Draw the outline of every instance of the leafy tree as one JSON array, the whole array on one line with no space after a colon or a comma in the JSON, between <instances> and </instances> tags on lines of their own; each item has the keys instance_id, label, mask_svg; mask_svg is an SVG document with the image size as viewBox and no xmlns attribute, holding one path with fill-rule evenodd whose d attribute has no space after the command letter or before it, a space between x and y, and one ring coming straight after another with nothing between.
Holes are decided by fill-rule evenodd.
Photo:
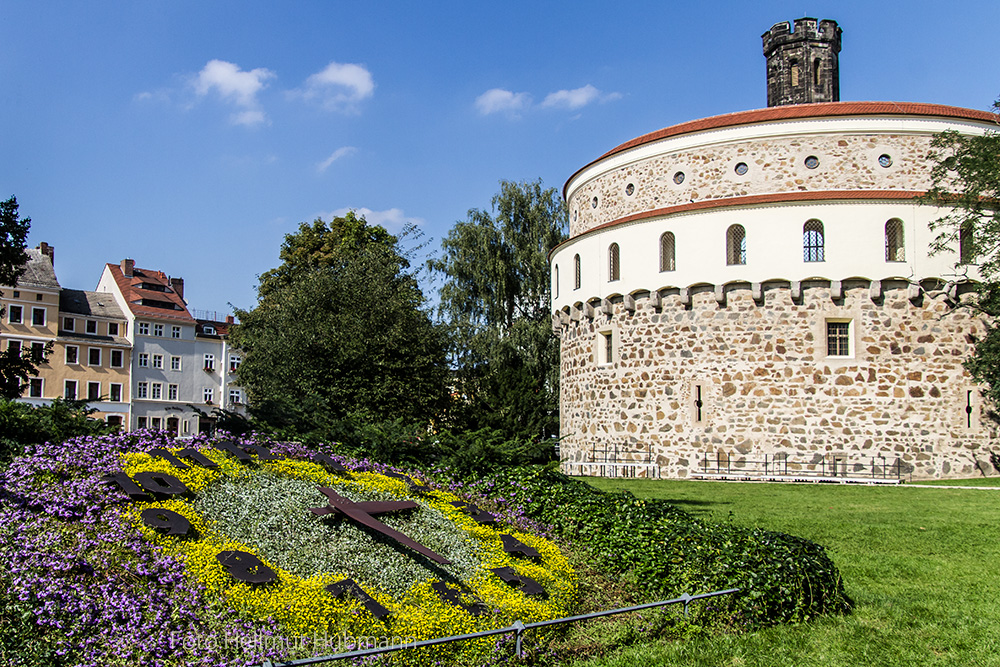
<instances>
[{"instance_id":1,"label":"leafy tree","mask_svg":"<svg viewBox=\"0 0 1000 667\"><path fill-rule=\"evenodd\" d=\"M470 209L467 220L457 223L443 241L443 257L430 261L431 269L446 277L440 293L440 311L451 328L455 382L460 401L453 416L458 425L467 429L494 428L513 438L540 438L557 433L559 345L551 331L549 251L566 238L568 216L564 202L554 188L544 189L540 181L517 183L502 180L500 192L492 198L492 211Z\"/></svg>"},{"instance_id":2,"label":"leafy tree","mask_svg":"<svg viewBox=\"0 0 1000 667\"><path fill-rule=\"evenodd\" d=\"M231 342L244 353L238 372L239 383L247 389L252 414L272 427L310 439L335 437L345 419L357 422L395 420L427 422L442 409L447 399L445 343L443 333L422 309L424 299L396 237L350 213L327 224L320 220L300 226L297 233L286 235L280 255L284 264L260 277L257 306L250 311L236 310L240 323L231 332Z\"/></svg>"},{"instance_id":3,"label":"leafy tree","mask_svg":"<svg viewBox=\"0 0 1000 667\"><path fill-rule=\"evenodd\" d=\"M19 219L17 198L12 196L7 200L0 202L0 285L15 285L26 268L28 256L25 251L27 235L30 227L30 218ZM28 378L36 374L36 365L40 360L34 357L31 349L15 350L8 348L0 352L0 397L13 399L21 395ZM5 309L0 306L0 318L5 314Z\"/></svg>"},{"instance_id":4,"label":"leafy tree","mask_svg":"<svg viewBox=\"0 0 1000 667\"><path fill-rule=\"evenodd\" d=\"M948 212L930 225L937 234L932 245L933 251L960 249L959 266L973 264L977 266L981 280L978 286L976 297L969 305L985 315L986 334L976 342L974 353L964 364L976 380L986 385L985 393L995 405L1000 406L1000 329L997 325L1000 317L1000 130L1000 100L993 107L998 114L998 130L991 130L982 135L968 135L949 130L935 136L932 143L932 187L923 198L924 203L944 207Z\"/></svg>"}]
</instances>

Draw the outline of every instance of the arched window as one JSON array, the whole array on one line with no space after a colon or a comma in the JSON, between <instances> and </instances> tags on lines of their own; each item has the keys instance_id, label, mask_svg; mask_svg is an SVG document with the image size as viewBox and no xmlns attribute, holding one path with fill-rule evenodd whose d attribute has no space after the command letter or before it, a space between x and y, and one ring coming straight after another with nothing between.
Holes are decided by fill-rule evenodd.
<instances>
[{"instance_id":1,"label":"arched window","mask_svg":"<svg viewBox=\"0 0 1000 667\"><path fill-rule=\"evenodd\" d=\"M805 262L821 262L825 261L825 251L824 228L822 222L815 219L811 219L806 222L803 228L803 258Z\"/></svg>"},{"instance_id":2,"label":"arched window","mask_svg":"<svg viewBox=\"0 0 1000 667\"><path fill-rule=\"evenodd\" d=\"M737 224L729 227L727 231L727 265L742 265L746 264L746 234L743 226Z\"/></svg>"},{"instance_id":3,"label":"arched window","mask_svg":"<svg viewBox=\"0 0 1000 667\"><path fill-rule=\"evenodd\" d=\"M581 285L581 262L580 255L576 254L574 258L574 289L580 289Z\"/></svg>"},{"instance_id":4,"label":"arched window","mask_svg":"<svg viewBox=\"0 0 1000 667\"><path fill-rule=\"evenodd\" d=\"M673 232L666 232L660 236L660 272L673 271L676 269L675 260L675 238Z\"/></svg>"},{"instance_id":5,"label":"arched window","mask_svg":"<svg viewBox=\"0 0 1000 667\"><path fill-rule=\"evenodd\" d=\"M885 224L885 253L887 262L905 262L904 228L903 222L895 218L888 220Z\"/></svg>"},{"instance_id":6,"label":"arched window","mask_svg":"<svg viewBox=\"0 0 1000 667\"><path fill-rule=\"evenodd\" d=\"M609 282L620 280L620 252L618 243L612 243L608 250L609 266Z\"/></svg>"},{"instance_id":7,"label":"arched window","mask_svg":"<svg viewBox=\"0 0 1000 667\"><path fill-rule=\"evenodd\" d=\"M559 297L559 268L558 264L554 265L553 284L553 289L554 297L557 298Z\"/></svg>"},{"instance_id":8,"label":"arched window","mask_svg":"<svg viewBox=\"0 0 1000 667\"><path fill-rule=\"evenodd\" d=\"M973 230L970 225L966 224L960 228L959 237L959 264L974 264L975 256L973 238Z\"/></svg>"}]
</instances>

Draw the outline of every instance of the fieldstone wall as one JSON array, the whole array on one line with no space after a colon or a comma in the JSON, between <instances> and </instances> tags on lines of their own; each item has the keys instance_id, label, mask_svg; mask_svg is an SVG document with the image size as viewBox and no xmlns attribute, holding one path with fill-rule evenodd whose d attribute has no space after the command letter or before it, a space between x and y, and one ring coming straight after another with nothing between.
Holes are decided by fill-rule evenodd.
<instances>
[{"instance_id":1,"label":"fieldstone wall","mask_svg":"<svg viewBox=\"0 0 1000 667\"><path fill-rule=\"evenodd\" d=\"M931 187L926 157L930 150L930 135L836 133L832 135L771 137L761 140L743 140L728 144L699 146L695 149L660 155L599 176L575 190L569 200L570 236L574 237L602 224L635 214L670 206L749 195L836 190L878 190L923 191ZM808 157L816 157L818 164L814 169L805 166ZM883 167L878 158L887 155L891 164ZM737 174L737 165L746 164L745 174ZM683 174L682 183L675 182L678 172Z\"/></svg>"},{"instance_id":2,"label":"fieldstone wall","mask_svg":"<svg viewBox=\"0 0 1000 667\"><path fill-rule=\"evenodd\" d=\"M749 285L730 287L720 304L712 285L694 290L687 305L676 292L662 294L659 307L649 298L612 302L609 315L598 308L556 326L561 339L561 454L563 462L599 459L603 450L617 448L619 460L644 461L650 452L663 477L685 477L700 469L704 457L762 458L766 455L787 454L791 460L816 460L835 453L857 462L877 455L900 460L916 479L992 473L987 454L996 429L983 412L978 390L962 366L982 325L970 310L957 306L963 296L936 291L932 280L918 290L905 281L884 282L875 291L867 280L844 281L839 298L826 281L805 282L794 300L790 283L765 284L756 301ZM827 356L827 321L851 321L851 354L848 358ZM700 416L693 405L700 388L703 403Z\"/></svg>"}]
</instances>

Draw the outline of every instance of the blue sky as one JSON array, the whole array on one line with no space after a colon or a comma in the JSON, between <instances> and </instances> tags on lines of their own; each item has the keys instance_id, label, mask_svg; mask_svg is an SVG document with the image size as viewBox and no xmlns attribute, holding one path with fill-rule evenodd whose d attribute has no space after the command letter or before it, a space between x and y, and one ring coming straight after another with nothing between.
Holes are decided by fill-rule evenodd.
<instances>
[{"instance_id":1,"label":"blue sky","mask_svg":"<svg viewBox=\"0 0 1000 667\"><path fill-rule=\"evenodd\" d=\"M470 208L488 208L501 180L541 180L558 190L575 170L625 140L673 124L712 115L767 106L760 35L774 23L806 16L836 19L844 31L841 59L841 99L927 102L986 109L1000 94L993 28L1000 23L1000 2L745 2L490 2L201 2L148 0L141 2L59 2L4 0L0 4L0 196L17 195L22 214L32 218L31 247L43 240L56 247L56 272L64 287L94 289L104 263L133 257L138 265L184 278L191 308L229 312L228 306L253 307L257 275L275 266L282 237L303 222L354 208L394 232L407 220L420 226L433 249Z\"/></svg>"}]
</instances>

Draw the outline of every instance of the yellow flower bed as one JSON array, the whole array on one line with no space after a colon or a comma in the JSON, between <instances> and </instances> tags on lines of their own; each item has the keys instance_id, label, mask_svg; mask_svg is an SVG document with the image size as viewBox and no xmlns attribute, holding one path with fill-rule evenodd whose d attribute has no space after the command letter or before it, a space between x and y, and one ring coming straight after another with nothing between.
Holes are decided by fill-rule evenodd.
<instances>
[{"instance_id":1,"label":"yellow flower bed","mask_svg":"<svg viewBox=\"0 0 1000 667\"><path fill-rule=\"evenodd\" d=\"M151 541L184 561L188 574L206 587L210 596L218 596L243 616L256 620L275 619L290 636L401 637L415 641L504 627L519 619L526 623L568 615L576 594L576 579L571 567L553 543L534 535L482 525L449 503L460 499L447 492L435 490L420 496L412 495L403 480L369 472L352 472L349 477L333 474L314 462L290 459L254 462L263 471L340 490L375 494L386 499L412 499L430 506L467 534L475 547L479 565L472 577L463 582L470 593L484 603L488 611L478 616L440 599L430 586L438 579L429 569L425 580L414 583L404 595L392 597L368 581L356 581L372 597L392 613L379 621L352 597L338 598L324 588L339 579L355 578L347 572L330 571L303 578L264 558L253 545L240 543L219 532L216 525L198 513L190 499L132 503L126 511L127 518ZM256 470L219 451L208 448L200 452L220 466L210 470L191 463L187 469L176 469L170 462L141 452L123 455L123 471L131 477L140 472L160 472L175 476L196 494L225 479L251 480ZM261 585L239 582L215 558L224 550L238 550L254 554L277 574L278 581ZM483 639L396 654L394 659L403 662L462 657L475 660L492 651L496 638ZM198 535L185 537L167 536L145 525L139 517L142 509L165 508L188 518ZM543 599L527 596L488 570L507 566L543 585L548 595ZM504 553L500 534L510 534L542 555L538 562Z\"/></svg>"}]
</instances>

